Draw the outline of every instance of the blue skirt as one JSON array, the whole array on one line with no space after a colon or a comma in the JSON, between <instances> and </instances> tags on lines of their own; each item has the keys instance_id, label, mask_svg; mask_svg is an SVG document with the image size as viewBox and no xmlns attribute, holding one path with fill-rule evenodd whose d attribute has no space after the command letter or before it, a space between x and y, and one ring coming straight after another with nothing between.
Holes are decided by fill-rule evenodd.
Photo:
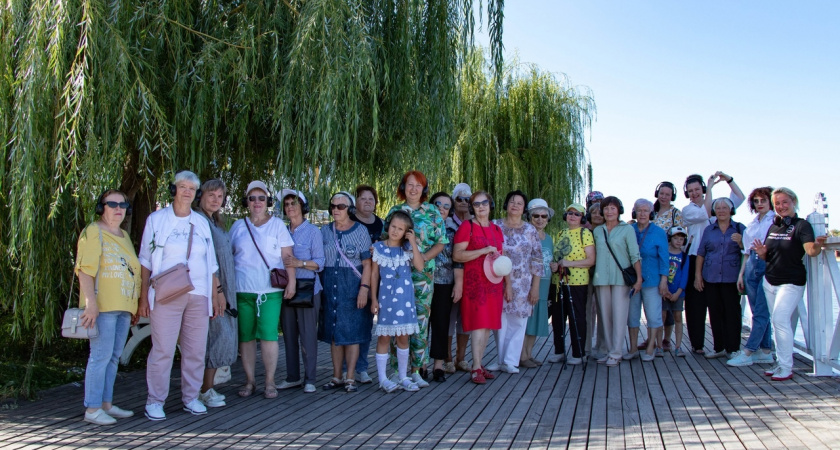
<instances>
[{"instance_id":1,"label":"blue skirt","mask_svg":"<svg viewBox=\"0 0 840 450\"><path fill-rule=\"evenodd\" d=\"M368 308L357 308L357 297L359 292L361 281L352 269L339 267L326 267L323 272L324 276L321 313L319 319L318 337L320 341L334 344L339 346L359 344L365 342L370 338L371 332L370 321L366 316Z\"/></svg>"}]
</instances>

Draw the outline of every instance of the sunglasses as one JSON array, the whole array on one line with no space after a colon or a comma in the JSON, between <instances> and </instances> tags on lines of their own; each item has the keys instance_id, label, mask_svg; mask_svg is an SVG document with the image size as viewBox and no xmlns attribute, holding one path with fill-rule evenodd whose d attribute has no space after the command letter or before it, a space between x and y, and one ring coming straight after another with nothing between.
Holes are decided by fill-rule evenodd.
<instances>
[{"instance_id":1,"label":"sunglasses","mask_svg":"<svg viewBox=\"0 0 840 450\"><path fill-rule=\"evenodd\" d=\"M298 204L298 201L294 200L284 201L284 206L294 206Z\"/></svg>"},{"instance_id":2,"label":"sunglasses","mask_svg":"<svg viewBox=\"0 0 840 450\"><path fill-rule=\"evenodd\" d=\"M449 203L443 203L439 201L437 201L433 204L438 207L446 210L450 210L452 205Z\"/></svg>"},{"instance_id":3,"label":"sunglasses","mask_svg":"<svg viewBox=\"0 0 840 450\"><path fill-rule=\"evenodd\" d=\"M267 197L263 195L258 195L260 196L249 196L248 199L250 202L254 202L258 200L261 202L265 202L267 199Z\"/></svg>"},{"instance_id":4,"label":"sunglasses","mask_svg":"<svg viewBox=\"0 0 840 450\"><path fill-rule=\"evenodd\" d=\"M755 197L753 200L753 204L758 204L769 203L769 200L765 198L761 197Z\"/></svg>"},{"instance_id":5,"label":"sunglasses","mask_svg":"<svg viewBox=\"0 0 840 450\"><path fill-rule=\"evenodd\" d=\"M537 219L548 219L550 215L546 214L531 214L531 217Z\"/></svg>"},{"instance_id":6,"label":"sunglasses","mask_svg":"<svg viewBox=\"0 0 840 450\"><path fill-rule=\"evenodd\" d=\"M569 211L568 213L567 211L567 216L570 215L570 216L581 217L583 216L583 214L579 212L573 211Z\"/></svg>"},{"instance_id":7,"label":"sunglasses","mask_svg":"<svg viewBox=\"0 0 840 450\"><path fill-rule=\"evenodd\" d=\"M341 211L345 210L350 207L348 206L350 205L342 204L334 204L330 203L329 205L329 209L332 210L337 209Z\"/></svg>"},{"instance_id":8,"label":"sunglasses","mask_svg":"<svg viewBox=\"0 0 840 450\"><path fill-rule=\"evenodd\" d=\"M469 197L465 197L459 196L455 198L456 202L462 203L466 203L469 202Z\"/></svg>"},{"instance_id":9,"label":"sunglasses","mask_svg":"<svg viewBox=\"0 0 840 450\"><path fill-rule=\"evenodd\" d=\"M477 208L481 206L489 206L490 202L489 199L487 199L480 201L476 201L472 203L473 208Z\"/></svg>"},{"instance_id":10,"label":"sunglasses","mask_svg":"<svg viewBox=\"0 0 840 450\"><path fill-rule=\"evenodd\" d=\"M103 203L112 209L116 209L118 207L125 210L126 209L130 206L128 202L123 202L107 201Z\"/></svg>"}]
</instances>

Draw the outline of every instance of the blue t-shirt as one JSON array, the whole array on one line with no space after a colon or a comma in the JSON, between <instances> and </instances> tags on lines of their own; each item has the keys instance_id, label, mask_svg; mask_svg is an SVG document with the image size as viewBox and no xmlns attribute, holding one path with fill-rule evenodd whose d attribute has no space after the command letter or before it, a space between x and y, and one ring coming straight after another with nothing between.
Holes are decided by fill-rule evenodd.
<instances>
[{"instance_id":1,"label":"blue t-shirt","mask_svg":"<svg viewBox=\"0 0 840 450\"><path fill-rule=\"evenodd\" d=\"M689 264L683 259L687 259L687 255L684 257L682 252L676 253L669 253L668 286L669 292L673 293L682 288L680 298L685 298L685 289L687 284Z\"/></svg>"}]
</instances>

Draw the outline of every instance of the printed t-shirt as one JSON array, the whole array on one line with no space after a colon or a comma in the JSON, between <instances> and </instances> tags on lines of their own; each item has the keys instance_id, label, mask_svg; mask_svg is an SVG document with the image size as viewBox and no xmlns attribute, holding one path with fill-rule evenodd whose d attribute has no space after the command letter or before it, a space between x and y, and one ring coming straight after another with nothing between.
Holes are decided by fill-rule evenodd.
<instances>
[{"instance_id":1,"label":"printed t-shirt","mask_svg":"<svg viewBox=\"0 0 840 450\"><path fill-rule=\"evenodd\" d=\"M774 286L789 284L800 286L806 285L807 273L802 259L805 254L803 243L815 242L815 236L811 224L806 220L796 217L788 225L783 223L781 226L774 224L770 226L765 242L767 248L765 277L768 283Z\"/></svg>"},{"instance_id":2,"label":"printed t-shirt","mask_svg":"<svg viewBox=\"0 0 840 450\"><path fill-rule=\"evenodd\" d=\"M684 257L682 252L678 253L669 253L669 268L667 280L669 292L673 293L680 289L681 289L680 298L685 297L685 292L688 276L688 270L689 266L688 261L682 262L689 257L686 254Z\"/></svg>"},{"instance_id":3,"label":"printed t-shirt","mask_svg":"<svg viewBox=\"0 0 840 450\"><path fill-rule=\"evenodd\" d=\"M563 229L555 246L555 262L564 258L571 261L578 261L586 259L585 247L590 246L594 246L594 239L591 231L581 227L573 230ZM570 275L567 284L577 286L588 285L589 281L589 268L569 267ZM552 278L553 283L559 283L559 274L554 274Z\"/></svg>"},{"instance_id":4,"label":"printed t-shirt","mask_svg":"<svg viewBox=\"0 0 840 450\"><path fill-rule=\"evenodd\" d=\"M94 224L86 227L79 237L77 248L77 255L75 269L76 274L82 272L94 278L95 288L98 279L98 290L96 299L100 312L125 311L136 314L141 283L141 267L130 239L125 231L121 238L102 229L100 242L100 228ZM80 294L80 308L85 306L85 296Z\"/></svg>"}]
</instances>

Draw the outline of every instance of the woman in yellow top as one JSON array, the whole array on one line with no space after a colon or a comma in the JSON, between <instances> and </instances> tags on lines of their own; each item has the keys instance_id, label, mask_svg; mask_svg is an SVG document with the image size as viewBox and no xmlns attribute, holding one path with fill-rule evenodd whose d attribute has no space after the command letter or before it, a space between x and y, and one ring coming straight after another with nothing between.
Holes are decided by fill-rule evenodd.
<instances>
[{"instance_id":1,"label":"woman in yellow top","mask_svg":"<svg viewBox=\"0 0 840 450\"><path fill-rule=\"evenodd\" d=\"M554 334L554 354L548 357L549 362L556 363L565 361L571 365L580 365L585 354L585 342L587 334L587 302L589 279L589 268L595 264L595 251L593 235L591 231L583 227L586 223L585 213L586 209L580 204L575 203L568 206L562 217L569 228L562 231L556 247L556 261L550 263L550 271L555 274L548 293L549 308ZM570 330L572 357L566 359L565 350L565 324L568 316Z\"/></svg>"},{"instance_id":2,"label":"woman in yellow top","mask_svg":"<svg viewBox=\"0 0 840 450\"><path fill-rule=\"evenodd\" d=\"M133 417L133 412L122 409L112 404L113 390L119 359L125 344L132 318L137 313L140 288L140 264L129 236L119 227L131 209L126 197L121 191L111 189L102 194L97 202L95 211L99 218L96 222L87 226L79 237L75 272L79 279L80 289L80 308L85 308L81 318L82 326L87 328L98 327L98 336L90 339L90 353L85 376L85 421L99 425L114 424L117 418Z\"/></svg>"}]
</instances>

